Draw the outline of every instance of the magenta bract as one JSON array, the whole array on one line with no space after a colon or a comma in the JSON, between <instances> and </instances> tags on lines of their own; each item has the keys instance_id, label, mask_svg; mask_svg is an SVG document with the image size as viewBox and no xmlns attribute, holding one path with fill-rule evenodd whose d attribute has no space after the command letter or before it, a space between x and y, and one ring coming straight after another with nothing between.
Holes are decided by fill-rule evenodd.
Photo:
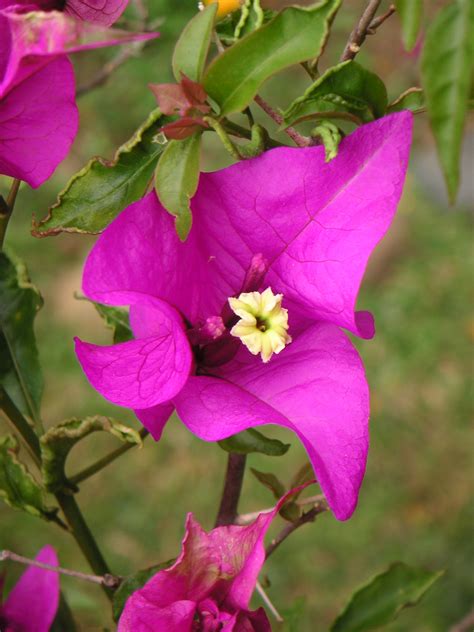
<instances>
[{"instance_id":1,"label":"magenta bract","mask_svg":"<svg viewBox=\"0 0 474 632\"><path fill-rule=\"evenodd\" d=\"M3 1L0 5L0 174L24 180L35 188L47 180L67 154L76 135L78 126L78 113L75 101L74 71L65 53L156 37L156 34L132 34L82 22L57 11L47 12L27 12L36 7L30 3L21 5Z\"/></svg>"},{"instance_id":2,"label":"magenta bract","mask_svg":"<svg viewBox=\"0 0 474 632\"><path fill-rule=\"evenodd\" d=\"M53 622L58 608L60 587L58 574L53 571L30 566L22 575L7 597L6 601L2 605L0 593L0 629L13 632L19 631L24 632L48 632ZM58 561L54 548L48 545L41 549L35 559L39 562L53 566L58 566Z\"/></svg>"},{"instance_id":3,"label":"magenta bract","mask_svg":"<svg viewBox=\"0 0 474 632\"><path fill-rule=\"evenodd\" d=\"M128 4L129 0L0 0L0 9L5 7L14 5L28 11L38 10L41 11L63 11L75 18L104 26L110 26L120 17Z\"/></svg>"},{"instance_id":4,"label":"magenta bract","mask_svg":"<svg viewBox=\"0 0 474 632\"><path fill-rule=\"evenodd\" d=\"M188 240L182 244L175 233L173 218L162 208L154 192L127 208L104 232L91 252L85 266L83 292L92 300L111 305L130 305L130 322L136 340L109 347L99 347L77 340L77 355L91 384L112 403L132 408L157 440L173 407L185 425L202 440L216 441L260 424L277 424L293 430L305 445L319 482L337 519L348 519L354 510L365 469L368 446L369 393L361 359L342 327L365 339L375 335L372 314L355 311L357 295L369 256L390 225L402 191L411 140L412 115L408 112L394 114L362 127L343 140L337 158L326 164L323 148L278 148L218 172L201 174L198 190L192 202L193 226ZM283 296L292 342L265 364L228 331L234 323L228 297L268 288Z\"/></svg>"},{"instance_id":5,"label":"magenta bract","mask_svg":"<svg viewBox=\"0 0 474 632\"><path fill-rule=\"evenodd\" d=\"M264 539L268 528L282 506L297 491L301 491L306 485L286 493L271 512L263 513L249 526L220 526L206 534L192 514L188 514L181 553L174 565L154 575L145 585L130 596L119 621L118 632L144 632L150 630L165 630L169 632L213 632L220 630L227 632L271 632L271 627L263 607L254 612L247 609L265 558Z\"/></svg>"}]
</instances>

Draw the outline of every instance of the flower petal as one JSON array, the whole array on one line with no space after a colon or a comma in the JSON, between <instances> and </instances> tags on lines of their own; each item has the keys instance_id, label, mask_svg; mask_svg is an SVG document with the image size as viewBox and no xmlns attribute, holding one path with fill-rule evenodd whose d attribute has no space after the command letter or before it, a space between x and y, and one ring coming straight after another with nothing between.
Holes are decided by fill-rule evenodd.
<instances>
[{"instance_id":1,"label":"flower petal","mask_svg":"<svg viewBox=\"0 0 474 632\"><path fill-rule=\"evenodd\" d=\"M142 588L138 590L128 599L119 624L119 632L124 632L132 629L130 622L134 622L141 612L146 612L151 621L162 612L183 603L203 604L206 599L211 604L218 605L220 610L231 615L243 610L238 619L240 627L230 629L265 632L271 628L264 625L269 622L263 610L248 613L247 608L257 580L258 575L265 560L264 538L269 526L281 507L292 494L303 489L306 485L286 494L270 512L261 514L250 526L223 526L206 533L192 515L188 514L186 522L186 532L183 540L181 553L173 566L154 575ZM234 617L228 623L233 623Z\"/></svg>"},{"instance_id":2,"label":"flower petal","mask_svg":"<svg viewBox=\"0 0 474 632\"><path fill-rule=\"evenodd\" d=\"M14 5L0 10L0 34L4 41L0 45L3 58L0 67L0 98L10 89L38 70L48 58L69 53L130 42L148 40L157 37L158 33L132 33L117 29L111 29L101 26L81 22L59 11L45 12L40 11L23 13L20 7Z\"/></svg>"},{"instance_id":3,"label":"flower petal","mask_svg":"<svg viewBox=\"0 0 474 632\"><path fill-rule=\"evenodd\" d=\"M33 187L37 187L50 177L58 165L67 155L77 132L78 124L78 113L75 101L75 91L74 72L70 62L65 56L54 60L13 88L4 98L0 99L0 173L26 181Z\"/></svg>"},{"instance_id":4,"label":"flower petal","mask_svg":"<svg viewBox=\"0 0 474 632\"><path fill-rule=\"evenodd\" d=\"M56 572L30 566L23 574L11 591L2 609L2 613L13 628L27 632L48 632L56 614L59 602L59 577ZM41 549L35 559L40 562L54 566L59 566L58 561L54 548L48 545Z\"/></svg>"},{"instance_id":5,"label":"flower petal","mask_svg":"<svg viewBox=\"0 0 474 632\"><path fill-rule=\"evenodd\" d=\"M312 319L332 322L364 337L373 336L373 323L365 314L358 320L354 310L359 287L369 256L388 228L393 218L402 190L408 159L411 136L412 114L402 111L361 127L341 142L337 158L326 164L323 147L274 149L253 160L243 161L221 171L202 175L197 193L193 201L195 224L208 253L213 255L218 266L234 279L248 264L251 256L260 253L268 260L270 268L263 285L271 286L274 292L283 293L289 311L293 334L299 323Z\"/></svg>"},{"instance_id":6,"label":"flower petal","mask_svg":"<svg viewBox=\"0 0 474 632\"><path fill-rule=\"evenodd\" d=\"M65 11L74 17L78 18L85 21L91 22L105 26L109 26L115 22L122 14L128 4L128 0L86 0L66 0Z\"/></svg>"},{"instance_id":7,"label":"flower petal","mask_svg":"<svg viewBox=\"0 0 474 632\"><path fill-rule=\"evenodd\" d=\"M147 196L128 207L113 221L99 238L86 261L83 280L83 291L90 299L100 302L118 304L117 295L126 292L134 292L159 297L174 306L194 324L197 314L204 314L208 317L220 314L222 304L216 300L214 262L196 240L192 233L185 243L180 242L175 230L173 218L162 208L153 190ZM226 287L232 292L230 284Z\"/></svg>"},{"instance_id":8,"label":"flower petal","mask_svg":"<svg viewBox=\"0 0 474 632\"><path fill-rule=\"evenodd\" d=\"M179 417L192 432L204 440L213 441L220 440L250 427L270 423L285 426L295 431L305 446L314 468L317 478L336 517L341 520L349 518L354 511L365 469L368 446L368 425L369 405L368 388L361 360L347 336L335 326L322 323L313 326L299 336L279 355L266 364L242 349L234 360L216 370L217 377L191 377L184 388L174 400Z\"/></svg>"},{"instance_id":9,"label":"flower petal","mask_svg":"<svg viewBox=\"0 0 474 632\"><path fill-rule=\"evenodd\" d=\"M271 264L263 285L284 296L284 303L289 312L290 334L297 332L310 321L324 320L344 327L366 338L374 334L373 319L367 312L355 314L354 309L358 290L369 255L387 229L393 217L401 192L408 159L411 131L411 113L401 112L361 127L342 142L337 158L326 164L323 147L274 149L255 159L241 162L218 172L201 174L198 190L192 202L194 224L188 239L183 245L175 234L173 220L160 205L154 192L128 208L106 229L90 255L86 269L84 289L95 300L112 289L143 291L173 303L193 323L220 314L229 297L239 295L256 254Z\"/></svg>"},{"instance_id":10,"label":"flower petal","mask_svg":"<svg viewBox=\"0 0 474 632\"><path fill-rule=\"evenodd\" d=\"M162 403L164 404L159 404L151 408L141 409L142 410L135 409L134 412L137 417L143 425L150 433L155 441L159 441L161 437L164 427L172 414L175 406L171 403Z\"/></svg>"},{"instance_id":11,"label":"flower petal","mask_svg":"<svg viewBox=\"0 0 474 632\"><path fill-rule=\"evenodd\" d=\"M161 608L157 607L153 602L148 600L143 594L141 590L138 590L129 597L126 603L118 624L117 632L149 632L153 630L157 631L162 630L168 632L191 632L193 620L196 609L196 605L193 601L187 600L176 601L168 606Z\"/></svg>"},{"instance_id":12,"label":"flower petal","mask_svg":"<svg viewBox=\"0 0 474 632\"><path fill-rule=\"evenodd\" d=\"M138 339L106 347L102 347L76 340L76 353L84 371L92 386L107 399L118 405L140 410L149 409L168 401L179 392L187 380L191 367L192 355L180 316L171 308L160 301L155 301L155 306L146 308L147 320L140 331L140 320L132 321L133 332L147 335ZM161 420L154 431L159 437ZM144 415L150 421L150 411Z\"/></svg>"}]
</instances>

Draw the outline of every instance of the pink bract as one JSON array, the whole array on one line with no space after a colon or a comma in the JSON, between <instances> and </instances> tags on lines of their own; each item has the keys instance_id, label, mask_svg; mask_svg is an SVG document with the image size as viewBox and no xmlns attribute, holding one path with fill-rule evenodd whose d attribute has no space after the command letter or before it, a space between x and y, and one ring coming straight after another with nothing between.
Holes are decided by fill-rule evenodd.
<instances>
[{"instance_id":1,"label":"pink bract","mask_svg":"<svg viewBox=\"0 0 474 632\"><path fill-rule=\"evenodd\" d=\"M0 629L25 632L48 632L55 617L59 602L59 577L56 572L36 567L30 566L23 574L12 590L3 605L0 598ZM35 559L39 562L53 566L58 566L58 561L55 551L51 546L47 545L41 549Z\"/></svg>"},{"instance_id":2,"label":"pink bract","mask_svg":"<svg viewBox=\"0 0 474 632\"><path fill-rule=\"evenodd\" d=\"M25 181L34 187L41 185L52 173L68 153L77 132L79 119L75 99L75 84L73 68L67 57L67 53L155 37L157 34L133 34L84 23L56 11L29 13L25 11L34 7L4 1L0 6L0 174L11 176Z\"/></svg>"},{"instance_id":3,"label":"pink bract","mask_svg":"<svg viewBox=\"0 0 474 632\"><path fill-rule=\"evenodd\" d=\"M63 11L75 18L105 26L110 26L120 17L128 4L129 0L0 0L0 9L8 6L15 5L24 9L30 10L50 11L54 10L59 11Z\"/></svg>"},{"instance_id":4,"label":"pink bract","mask_svg":"<svg viewBox=\"0 0 474 632\"><path fill-rule=\"evenodd\" d=\"M111 347L100 347L77 341L77 355L91 384L111 402L132 408L157 440L173 406L184 424L200 438L213 442L260 424L276 424L292 429L305 445L318 480L337 519L345 520L353 513L364 474L368 447L369 391L360 357L341 327L366 339L375 335L372 314L355 311L357 296L368 258L393 219L403 186L411 141L412 115L403 111L363 126L342 141L337 158L326 164L323 148L278 148L218 172L201 174L198 190L192 201L193 227L186 243L179 242L172 217L162 208L154 192L127 208L104 232L89 255L84 272L83 291L92 300L111 305L130 305L131 326L136 340ZM218 340L205 339L204 333L218 317L228 318L227 298L268 287L283 295L293 342L265 365L226 330Z\"/></svg>"},{"instance_id":5,"label":"pink bract","mask_svg":"<svg viewBox=\"0 0 474 632\"><path fill-rule=\"evenodd\" d=\"M271 632L271 627L264 610L249 611L249 603L265 558L264 538L271 523L284 503L297 491L301 491L304 486L286 494L272 511L262 514L249 526L226 526L218 527L206 533L194 518L192 514L188 514L181 553L176 562L168 569L158 572L143 587L132 594L128 599L118 625L118 632L145 632L149 630L165 630L169 632L191 632L195 630L210 632L217 630L228 632Z\"/></svg>"}]
</instances>

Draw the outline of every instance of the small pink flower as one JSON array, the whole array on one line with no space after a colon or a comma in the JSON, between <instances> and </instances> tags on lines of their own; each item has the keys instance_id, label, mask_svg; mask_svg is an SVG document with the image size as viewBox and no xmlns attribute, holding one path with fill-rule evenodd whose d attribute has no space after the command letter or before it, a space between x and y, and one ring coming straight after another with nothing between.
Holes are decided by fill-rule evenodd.
<instances>
[{"instance_id":1,"label":"small pink flower","mask_svg":"<svg viewBox=\"0 0 474 632\"><path fill-rule=\"evenodd\" d=\"M58 573L40 568L31 565L22 575L7 597L6 601L2 605L0 593L0 631L5 632L49 632L58 608L60 587ZM54 548L48 545L41 549L35 559L36 561L53 566L58 566L58 560Z\"/></svg>"},{"instance_id":2,"label":"small pink flower","mask_svg":"<svg viewBox=\"0 0 474 632\"><path fill-rule=\"evenodd\" d=\"M181 554L173 566L154 575L143 587L132 594L128 599L118 625L118 632L146 632L153 630L160 632L271 632L270 623L263 608L253 611L249 611L249 603L265 558L264 537L272 521L282 506L299 489L288 492L270 512L261 514L251 525L218 527L206 533L190 513L187 518Z\"/></svg>"}]
</instances>

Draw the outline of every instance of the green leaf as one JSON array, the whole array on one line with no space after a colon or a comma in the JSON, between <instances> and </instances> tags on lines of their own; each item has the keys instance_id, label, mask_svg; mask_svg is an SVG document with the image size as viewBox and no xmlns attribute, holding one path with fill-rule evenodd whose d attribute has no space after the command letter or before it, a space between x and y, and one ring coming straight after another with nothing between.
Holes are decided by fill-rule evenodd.
<instances>
[{"instance_id":1,"label":"green leaf","mask_svg":"<svg viewBox=\"0 0 474 632\"><path fill-rule=\"evenodd\" d=\"M292 489L301 486L314 480L315 476L313 467L311 463L307 462L299 469L293 477L290 484L290 489ZM294 494L293 499L297 498L299 495Z\"/></svg>"},{"instance_id":2,"label":"green leaf","mask_svg":"<svg viewBox=\"0 0 474 632\"><path fill-rule=\"evenodd\" d=\"M236 39L239 39L261 27L264 20L264 13L260 5L260 0L245 0L244 4L242 5L240 18L234 33Z\"/></svg>"},{"instance_id":3,"label":"green leaf","mask_svg":"<svg viewBox=\"0 0 474 632\"><path fill-rule=\"evenodd\" d=\"M243 110L253 99L263 82L277 72L287 67L318 56L321 52L328 35L330 22L340 4L340 0L324 0L315 6L305 8L289 7L285 9L264 26L245 37L229 48L211 63L204 78L204 86L207 92L220 106L222 116Z\"/></svg>"},{"instance_id":4,"label":"green leaf","mask_svg":"<svg viewBox=\"0 0 474 632\"><path fill-rule=\"evenodd\" d=\"M412 50L416 43L419 31L421 26L423 14L423 0L395 0L395 5L401 21L402 26L403 38L405 47L408 51Z\"/></svg>"},{"instance_id":5,"label":"green leaf","mask_svg":"<svg viewBox=\"0 0 474 632\"><path fill-rule=\"evenodd\" d=\"M131 575L125 577L116 591L113 596L112 608L114 621L118 621L128 598L132 593L139 589L154 575L161 570L168 568L176 561L173 559L137 572Z\"/></svg>"},{"instance_id":6,"label":"green leaf","mask_svg":"<svg viewBox=\"0 0 474 632\"><path fill-rule=\"evenodd\" d=\"M387 93L383 81L375 74L367 70L356 62L351 60L341 63L329 69L308 88L303 95L295 100L284 113L284 125L288 126L302 120L313 118L348 118L358 123L367 122L384 115L387 107Z\"/></svg>"},{"instance_id":7,"label":"green leaf","mask_svg":"<svg viewBox=\"0 0 474 632\"><path fill-rule=\"evenodd\" d=\"M212 34L213 27L218 5L217 3L213 3L195 15L186 26L182 32L176 44L173 55L172 62L173 73L178 83L181 79L181 72L194 81L199 82L202 77L204 67L207 57Z\"/></svg>"},{"instance_id":8,"label":"green leaf","mask_svg":"<svg viewBox=\"0 0 474 632\"><path fill-rule=\"evenodd\" d=\"M251 471L256 478L261 483L271 491L276 499L279 500L285 493L286 489L283 483L279 480L277 476L272 473L267 473L259 471L254 468L250 468Z\"/></svg>"},{"instance_id":9,"label":"green leaf","mask_svg":"<svg viewBox=\"0 0 474 632\"><path fill-rule=\"evenodd\" d=\"M427 31L421 61L421 74L429 118L436 142L440 160L447 184L450 200L454 203L458 189L460 170L459 164L463 131L468 103L471 72L474 56L474 39L472 35L474 26L474 3L470 0L456 0L445 7L437 14Z\"/></svg>"},{"instance_id":10,"label":"green leaf","mask_svg":"<svg viewBox=\"0 0 474 632\"><path fill-rule=\"evenodd\" d=\"M18 260L10 258L2 251L0 258L0 382L20 411L32 420L38 419L43 388L43 381L40 367L33 326L35 317L43 302L38 290L31 283L25 265Z\"/></svg>"},{"instance_id":11,"label":"green leaf","mask_svg":"<svg viewBox=\"0 0 474 632\"><path fill-rule=\"evenodd\" d=\"M332 625L331 632L361 632L376 629L390 622L405 607L415 605L432 585L442 576L443 572L431 572L409 566L401 562L395 562L383 573L378 575L354 594L345 609L337 618Z\"/></svg>"},{"instance_id":12,"label":"green leaf","mask_svg":"<svg viewBox=\"0 0 474 632\"><path fill-rule=\"evenodd\" d=\"M390 103L387 109L387 113L397 112L404 110L410 110L415 113L421 112L425 110L425 100L423 90L418 87L412 87L403 92L397 99Z\"/></svg>"},{"instance_id":13,"label":"green leaf","mask_svg":"<svg viewBox=\"0 0 474 632\"><path fill-rule=\"evenodd\" d=\"M270 456L283 456L288 450L291 444L284 444L278 440L269 438L254 429L251 428L238 434L218 442L219 446L224 450L228 452L234 452L239 454L260 453Z\"/></svg>"},{"instance_id":14,"label":"green leaf","mask_svg":"<svg viewBox=\"0 0 474 632\"><path fill-rule=\"evenodd\" d=\"M130 327L128 311L123 308L109 306L98 303L92 302L99 315L103 318L106 324L113 332L113 340L114 344L128 341L134 338Z\"/></svg>"},{"instance_id":15,"label":"green leaf","mask_svg":"<svg viewBox=\"0 0 474 632\"><path fill-rule=\"evenodd\" d=\"M70 180L65 189L59 194L56 204L50 208L48 215L33 227L32 234L38 237L53 235L63 232L88 233L99 233L126 207L143 196L152 177L156 163L163 150L163 145L157 140L160 128L173 119L161 115L159 110L155 110L135 133L132 138L119 148L113 160L109 161L99 157L94 158Z\"/></svg>"},{"instance_id":16,"label":"green leaf","mask_svg":"<svg viewBox=\"0 0 474 632\"><path fill-rule=\"evenodd\" d=\"M18 442L14 436L9 435L0 439L0 497L11 507L25 511L30 514L48 520L52 520L56 514L56 510L47 507L44 502L44 497L43 490L28 471L26 467L18 458L19 447Z\"/></svg>"},{"instance_id":17,"label":"green leaf","mask_svg":"<svg viewBox=\"0 0 474 632\"><path fill-rule=\"evenodd\" d=\"M201 133L197 133L181 141L171 140L168 144L159 161L155 176L155 186L157 194L162 204L168 212L176 217L176 229L180 239L184 241L188 236L192 223L192 216L190 206L190 201L197 189L199 177Z\"/></svg>"},{"instance_id":18,"label":"green leaf","mask_svg":"<svg viewBox=\"0 0 474 632\"><path fill-rule=\"evenodd\" d=\"M48 430L40 439L42 459L42 467L43 481L47 490L54 493L71 486L65 474L65 462L70 451L77 442L96 431L107 431L122 441L142 445L142 441L137 431L110 418L101 416L95 416L82 419L73 419L67 420Z\"/></svg>"}]
</instances>

